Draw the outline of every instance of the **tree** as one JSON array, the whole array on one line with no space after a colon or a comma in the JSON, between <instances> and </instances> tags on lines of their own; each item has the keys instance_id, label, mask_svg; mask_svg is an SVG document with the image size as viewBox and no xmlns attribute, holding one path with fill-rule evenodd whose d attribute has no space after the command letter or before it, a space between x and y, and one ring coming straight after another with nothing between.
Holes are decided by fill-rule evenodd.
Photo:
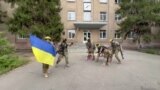
<instances>
[{"instance_id":1,"label":"tree","mask_svg":"<svg viewBox=\"0 0 160 90\"><path fill-rule=\"evenodd\" d=\"M121 23L119 24L121 28L120 29L121 33L124 37L125 40L126 38L130 33L131 31L133 34L133 40L138 42L138 43L141 48L141 40L144 40L146 42L150 42L154 37L151 32L151 27L153 26L160 25L160 2L157 0L123 0L123 1L120 5L121 8L116 12L119 13L122 15L123 19Z\"/></svg>"},{"instance_id":2,"label":"tree","mask_svg":"<svg viewBox=\"0 0 160 90\"><path fill-rule=\"evenodd\" d=\"M1 10L1 7L0 10L0 24L5 22L4 19L5 18L7 17L7 12Z\"/></svg>"},{"instance_id":3,"label":"tree","mask_svg":"<svg viewBox=\"0 0 160 90\"><path fill-rule=\"evenodd\" d=\"M12 19L11 17L8 23L7 23L9 27L9 31L16 34L25 35L25 36L30 34L34 34L41 38L42 38L49 35L50 36L56 40L60 40L61 34L61 33L63 30L63 24L61 23L60 10L61 12L60 4L60 0L6 0L4 1L11 2L13 6L16 4L18 6L15 11L14 16Z\"/></svg>"}]
</instances>

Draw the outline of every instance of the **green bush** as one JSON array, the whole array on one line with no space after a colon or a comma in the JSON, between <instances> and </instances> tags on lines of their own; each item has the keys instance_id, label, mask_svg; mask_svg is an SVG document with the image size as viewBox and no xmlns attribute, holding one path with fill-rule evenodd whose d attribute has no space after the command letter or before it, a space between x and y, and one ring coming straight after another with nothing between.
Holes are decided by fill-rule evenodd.
<instances>
[{"instance_id":1,"label":"green bush","mask_svg":"<svg viewBox=\"0 0 160 90\"><path fill-rule=\"evenodd\" d=\"M150 35L150 34L147 34L143 35L143 41L147 42L145 43L150 43L152 40L153 36Z\"/></svg>"},{"instance_id":2,"label":"green bush","mask_svg":"<svg viewBox=\"0 0 160 90\"><path fill-rule=\"evenodd\" d=\"M14 49L7 40L0 37L0 55L4 55L9 54L14 52Z\"/></svg>"},{"instance_id":3,"label":"green bush","mask_svg":"<svg viewBox=\"0 0 160 90\"><path fill-rule=\"evenodd\" d=\"M18 56L10 55L4 55L0 57L0 74L2 74L9 71L22 65L28 62L27 60L21 60Z\"/></svg>"},{"instance_id":4,"label":"green bush","mask_svg":"<svg viewBox=\"0 0 160 90\"><path fill-rule=\"evenodd\" d=\"M12 45L11 47L11 45L7 40L2 37L1 32L0 34L0 74L6 73L7 72L24 64L28 62L27 60L23 60L17 56L13 54L15 51L13 47Z\"/></svg>"}]
</instances>

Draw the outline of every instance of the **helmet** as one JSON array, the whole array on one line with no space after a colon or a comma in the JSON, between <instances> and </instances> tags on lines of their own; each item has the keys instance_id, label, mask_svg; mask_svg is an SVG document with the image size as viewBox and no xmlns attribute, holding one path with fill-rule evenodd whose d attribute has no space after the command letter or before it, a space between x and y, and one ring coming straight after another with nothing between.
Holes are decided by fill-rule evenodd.
<instances>
[{"instance_id":1,"label":"helmet","mask_svg":"<svg viewBox=\"0 0 160 90\"><path fill-rule=\"evenodd\" d=\"M109 42L112 42L113 40L114 39L110 39Z\"/></svg>"},{"instance_id":2,"label":"helmet","mask_svg":"<svg viewBox=\"0 0 160 90\"><path fill-rule=\"evenodd\" d=\"M114 39L110 39L109 42L110 42Z\"/></svg>"},{"instance_id":3,"label":"helmet","mask_svg":"<svg viewBox=\"0 0 160 90\"><path fill-rule=\"evenodd\" d=\"M50 36L46 36L45 39L46 40L51 40L51 37Z\"/></svg>"},{"instance_id":4,"label":"helmet","mask_svg":"<svg viewBox=\"0 0 160 90\"><path fill-rule=\"evenodd\" d=\"M62 42L66 42L67 40L65 37Z\"/></svg>"}]
</instances>

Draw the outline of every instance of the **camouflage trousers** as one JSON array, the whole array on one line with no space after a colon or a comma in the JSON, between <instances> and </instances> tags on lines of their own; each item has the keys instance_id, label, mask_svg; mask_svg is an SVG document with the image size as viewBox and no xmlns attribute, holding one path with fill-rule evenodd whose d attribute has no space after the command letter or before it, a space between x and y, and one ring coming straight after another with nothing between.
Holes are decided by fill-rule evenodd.
<instances>
[{"instance_id":1,"label":"camouflage trousers","mask_svg":"<svg viewBox=\"0 0 160 90\"><path fill-rule=\"evenodd\" d=\"M57 61L56 64L60 64L59 63L62 59L64 56L65 60L67 66L69 64L68 57L68 52L67 52L62 53L64 54L60 53Z\"/></svg>"},{"instance_id":2,"label":"camouflage trousers","mask_svg":"<svg viewBox=\"0 0 160 90\"><path fill-rule=\"evenodd\" d=\"M118 53L121 51L118 49L116 50L112 50L112 53L111 58L113 58L114 53L115 55L116 60L117 59L120 64L121 62L121 61L118 55Z\"/></svg>"},{"instance_id":3,"label":"camouflage trousers","mask_svg":"<svg viewBox=\"0 0 160 90\"><path fill-rule=\"evenodd\" d=\"M48 73L49 65L47 64L42 64L43 73L46 74Z\"/></svg>"},{"instance_id":4,"label":"camouflage trousers","mask_svg":"<svg viewBox=\"0 0 160 90\"><path fill-rule=\"evenodd\" d=\"M115 56L119 63L121 63L121 61L118 56L118 53L121 51L117 50L105 49L104 52L100 53L98 53L97 57L97 61L99 61L99 57L101 56L101 53L105 59L106 59L105 64L108 65L108 63L112 61L113 56L115 53Z\"/></svg>"}]
</instances>

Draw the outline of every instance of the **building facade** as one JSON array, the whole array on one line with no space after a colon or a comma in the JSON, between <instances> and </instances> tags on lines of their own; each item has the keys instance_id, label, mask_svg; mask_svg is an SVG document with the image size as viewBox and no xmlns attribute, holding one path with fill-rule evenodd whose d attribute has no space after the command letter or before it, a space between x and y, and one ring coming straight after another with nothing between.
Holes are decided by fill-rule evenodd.
<instances>
[{"instance_id":1,"label":"building facade","mask_svg":"<svg viewBox=\"0 0 160 90\"><path fill-rule=\"evenodd\" d=\"M119 28L117 24L118 23L121 21L121 17L120 15L115 13L118 8L120 8L118 4L122 1L120 0L61 0L61 5L62 9L61 14L60 12L62 22L64 25L64 30L62 34L62 38L67 38L69 42L75 42L73 43L83 44L89 39L91 39L92 42L97 43L109 44L109 40L112 39L116 39L117 41L121 41L121 36L115 31ZM22 36L16 35L12 35L9 33L8 32L7 36L12 43L15 44L16 49L30 49L30 44L28 38ZM10 4L6 3L2 0L0 2L1 5L0 6L2 10L7 11L7 13L11 18L14 11ZM133 33L131 33L128 37L123 43L123 46L129 48L136 48L137 46L138 45L132 42ZM156 41L154 42L149 45L153 45L153 43L157 44L155 45L160 45L160 41ZM155 29L151 30L154 31L158 31Z\"/></svg>"},{"instance_id":2,"label":"building facade","mask_svg":"<svg viewBox=\"0 0 160 90\"><path fill-rule=\"evenodd\" d=\"M109 40L114 38L115 30L118 28L116 24L116 18L118 21L118 15L115 15L115 14L116 9L118 9L118 4L120 0L61 0L62 11L61 12L62 21L64 25L64 28L63 37L67 38L70 42L71 41L79 43L84 43L88 40L86 39L91 39L92 42L99 43L107 43ZM116 16L117 18L114 17Z\"/></svg>"},{"instance_id":3,"label":"building facade","mask_svg":"<svg viewBox=\"0 0 160 90\"><path fill-rule=\"evenodd\" d=\"M68 41L78 43L84 43L89 39L91 39L92 42L97 43L105 43L109 42L109 40L114 38L115 36L115 30L117 30L118 26L117 27L116 23L119 19L119 15L116 15L115 12L119 7L118 8L118 3L120 3L120 0L61 0L61 5L62 9L61 14L62 22L64 25L64 30L61 37L69 39L68 40ZM16 44L15 46L19 49L23 49L30 48L30 46L27 38L24 38L26 37L15 35L17 36L13 36L12 35L12 39L9 39ZM0 1L2 9L7 11L8 15L12 17L12 13L14 10L10 8L10 4L7 4L3 2L5 1ZM15 37L15 39L13 39L13 37Z\"/></svg>"}]
</instances>

